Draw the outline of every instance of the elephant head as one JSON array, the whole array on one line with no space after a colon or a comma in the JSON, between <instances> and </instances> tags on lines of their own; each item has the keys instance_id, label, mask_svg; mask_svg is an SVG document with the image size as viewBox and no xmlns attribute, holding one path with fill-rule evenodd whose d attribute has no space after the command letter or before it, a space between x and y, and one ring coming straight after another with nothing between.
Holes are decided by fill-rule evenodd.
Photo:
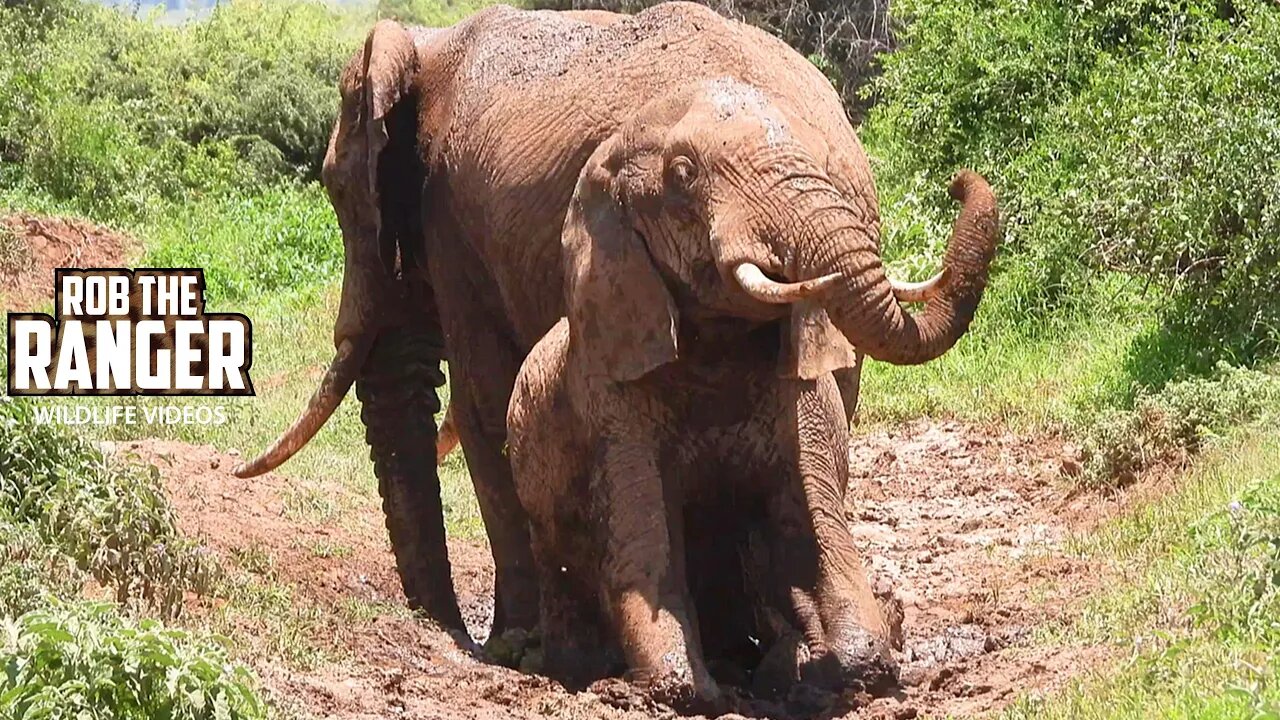
<instances>
[{"instance_id":1,"label":"elephant head","mask_svg":"<svg viewBox=\"0 0 1280 720\"><path fill-rule=\"evenodd\" d=\"M445 348L424 268L420 209L424 172L417 142L417 96L414 86L420 50L444 31L405 28L391 21L382 21L371 31L364 46L347 65L340 79L341 107L324 160L322 178L343 234L345 261L340 306L334 330L335 355L320 384L298 419L262 455L234 469L239 477L251 477L274 469L303 447L325 423L355 383L393 544L408 600L448 626L463 628L453 592L445 547L435 460L429 449L435 445L433 414L440 409L435 390L445 381L439 367Z\"/></svg>"},{"instance_id":2,"label":"elephant head","mask_svg":"<svg viewBox=\"0 0 1280 720\"><path fill-rule=\"evenodd\" d=\"M830 352L831 342L845 343L875 359L897 364L920 364L944 354L967 331L983 293L998 234L998 209L989 184L974 172L961 171L950 187L951 196L962 203L940 274L921 284L898 283L887 277L879 250L879 223L871 177L852 192L842 192L827 171L830 139L796 113L748 85L726 79L699 83L651 102L598 148L582 171L566 222L564 235L569 314L577 336L589 336L587 366L618 381L633 380L678 356L677 315L685 313L767 320L789 316L794 349L790 374L810 378L851 362L852 352ZM923 312L912 314L899 301L927 301Z\"/></svg>"}]
</instances>

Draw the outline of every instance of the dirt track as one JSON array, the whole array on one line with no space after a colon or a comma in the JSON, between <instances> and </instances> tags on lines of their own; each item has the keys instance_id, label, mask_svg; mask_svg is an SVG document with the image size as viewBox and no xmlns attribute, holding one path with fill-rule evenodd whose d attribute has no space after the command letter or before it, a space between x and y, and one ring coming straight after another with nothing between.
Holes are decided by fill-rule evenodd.
<instances>
[{"instance_id":1,"label":"dirt track","mask_svg":"<svg viewBox=\"0 0 1280 720\"><path fill-rule=\"evenodd\" d=\"M0 216L0 311L28 311L37 309L41 303L53 298L53 270L60 267L107 268L126 266L128 257L137 250L137 244L132 238L83 220L43 216L27 213Z\"/></svg>"},{"instance_id":2,"label":"dirt track","mask_svg":"<svg viewBox=\"0 0 1280 720\"><path fill-rule=\"evenodd\" d=\"M901 604L905 642L901 657L903 690L889 698L846 697L835 706L803 706L810 715L911 718L918 713L968 715L999 709L1023 693L1048 691L1106 655L1102 648L1041 648L1028 641L1032 628L1067 617L1100 581L1097 570L1069 557L1064 547L1069 534L1113 513L1113 501L1092 494L1072 495L1062 473L1072 454L1051 438L1020 437L989 428L922 422L902 428L861 434L850 443L851 485L846 517L878 586L891 588ZM458 641L405 613L376 498L344 487L320 487L338 509L332 520L308 521L288 504L297 500L297 487L281 474L240 481L229 473L237 459L205 446L151 440L115 448L158 466L185 532L202 540L257 584L286 589L284 609L275 604L256 617L242 612L229 620L238 639L250 646L242 657L256 667L276 702L292 714L321 718L640 718L663 714L656 708L619 709L591 693L571 694L545 679L488 664L460 648ZM53 266L120 266L136 244L130 239L84 222L26 215L0 217L0 230L23 244L9 247L0 274L5 309L27 310L50 298ZM486 629L491 609L492 568L487 547L459 540L451 545L455 583L473 636ZM196 622L222 610L224 598L190 598ZM318 661L285 660L280 647L289 642L305 644ZM292 608L309 637L288 639L289 628L275 620Z\"/></svg>"},{"instance_id":3,"label":"dirt track","mask_svg":"<svg viewBox=\"0 0 1280 720\"><path fill-rule=\"evenodd\" d=\"M1022 693L1047 691L1105 656L1102 648L1038 648L1028 641L1031 628L1068 615L1099 581L1092 569L1068 557L1064 545L1070 533L1110 513L1107 500L1087 495L1072 497L1061 477L1064 449L1054 438L1023 438L970 425L924 423L862 435L851 441L852 482L847 517L877 582L891 584L904 610L903 690L891 698L849 697L818 715L907 718L919 713L969 715L1001 708ZM146 440L123 449L159 466L185 530L228 558L251 548L272 558L274 582L293 586L293 602L320 614L322 631L312 640L331 659L303 672L263 651L247 653L276 699L304 715L328 718L594 718L651 717L662 712L653 708L618 709L591 693L569 694L547 679L487 664L464 652L451 637L394 609L401 595L376 504L369 502L325 525L293 521L284 508L291 486L280 474L240 481L228 472L235 461L210 447ZM457 541L451 545L455 578L469 621L480 629L487 621L492 572L486 547ZM355 619L338 608L353 601L383 603L382 610ZM313 549L325 545L348 549L323 558Z\"/></svg>"}]
</instances>

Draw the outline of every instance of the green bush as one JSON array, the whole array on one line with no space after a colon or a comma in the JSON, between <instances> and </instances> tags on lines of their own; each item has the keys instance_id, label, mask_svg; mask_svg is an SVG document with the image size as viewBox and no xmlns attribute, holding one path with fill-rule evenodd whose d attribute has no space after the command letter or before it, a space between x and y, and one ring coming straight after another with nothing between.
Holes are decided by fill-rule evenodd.
<instances>
[{"instance_id":1,"label":"green bush","mask_svg":"<svg viewBox=\"0 0 1280 720\"><path fill-rule=\"evenodd\" d=\"M1195 528L1195 537L1201 550L1197 579L1204 587L1213 588L1213 593L1205 593L1190 610L1191 617L1223 638L1275 646L1280 645L1280 625L1275 620L1280 614L1280 484L1271 479L1261 478L1250 483L1236 500L1204 526Z\"/></svg>"},{"instance_id":2,"label":"green bush","mask_svg":"<svg viewBox=\"0 0 1280 720\"><path fill-rule=\"evenodd\" d=\"M158 218L144 230L149 242L142 264L157 267L199 267L205 270L207 297L213 305L233 311L237 302L330 281L340 274L343 262L343 245L337 222L321 187L315 184L269 188L252 194L235 192L222 197L187 205L181 215Z\"/></svg>"},{"instance_id":3,"label":"green bush","mask_svg":"<svg viewBox=\"0 0 1280 720\"><path fill-rule=\"evenodd\" d=\"M1139 393L1132 409L1112 409L1101 412L1079 431L1084 455L1084 483L1092 485L1125 484L1133 480L1139 472L1159 462L1176 461L1188 454L1200 451L1205 444L1235 429L1271 415L1280 399L1280 378L1268 373L1220 364L1215 378L1195 378L1169 384L1157 393Z\"/></svg>"},{"instance_id":4,"label":"green bush","mask_svg":"<svg viewBox=\"0 0 1280 720\"><path fill-rule=\"evenodd\" d=\"M504 0L377 0L376 11L379 18L392 18L406 23L422 25L429 27L447 27L484 8L501 2ZM511 0L505 4L516 5L523 4L518 0Z\"/></svg>"},{"instance_id":5,"label":"green bush","mask_svg":"<svg viewBox=\"0 0 1280 720\"><path fill-rule=\"evenodd\" d=\"M55 424L39 424L34 413L34 402L5 397L0 402L0 528L10 528L0 536L0 556L21 565L0 572L0 599L11 603L0 610L12 610L49 591L65 588L77 579L70 566L112 589L121 603L143 603L162 614L175 615L182 609L184 591L208 592L217 578L217 566L200 545L181 537L155 468L104 457L97 448ZM47 578L24 593L15 585L23 578Z\"/></svg>"},{"instance_id":6,"label":"green bush","mask_svg":"<svg viewBox=\"0 0 1280 720\"><path fill-rule=\"evenodd\" d=\"M359 39L346 29L357 23L322 4L295 0L268 2L245 0L220 4L206 21L174 27L138 20L117 11L76 0L46 0L42 3L0 6L0 82L7 90L0 102L0 185L13 184L52 196L99 220L135 221L160 214L168 203L240 188L251 189L293 178L317 179L338 99L335 80Z\"/></svg>"},{"instance_id":7,"label":"green bush","mask_svg":"<svg viewBox=\"0 0 1280 720\"><path fill-rule=\"evenodd\" d=\"M13 617L46 605L50 597L73 597L80 591L88 578L74 558L49 543L32 524L14 522L0 513L0 616Z\"/></svg>"},{"instance_id":8,"label":"green bush","mask_svg":"<svg viewBox=\"0 0 1280 720\"><path fill-rule=\"evenodd\" d=\"M0 720L17 720L21 718L143 720L166 718L173 720L219 720L266 718L266 707L257 694L256 681L246 669L228 661L225 650L215 644L197 640L181 630L167 629L153 620L125 620L110 605L81 603L57 606L3 621L0 649Z\"/></svg>"},{"instance_id":9,"label":"green bush","mask_svg":"<svg viewBox=\"0 0 1280 720\"><path fill-rule=\"evenodd\" d=\"M1081 303L1103 309L1099 298L1090 297L1091 279L1109 272L1125 273L1157 288L1167 332L1185 338L1190 371L1209 372L1218 358L1247 364L1280 352L1280 299L1269 289L1280 281L1280 161L1273 152L1280 135L1280 7L1263 2L1174 2L1167 0L1059 3L911 0L894 6L905 21L901 51L884 59L885 73L876 86L884 102L876 107L863 134L876 163L890 228L908 245L901 252L937 256L940 249L923 243L921 229L943 227L955 211L942 199L912 203L920 188L942 187L958 166L974 167L994 181L1003 206L1007 232L996 286L1018 294L1017 307L1038 314Z\"/></svg>"}]
</instances>

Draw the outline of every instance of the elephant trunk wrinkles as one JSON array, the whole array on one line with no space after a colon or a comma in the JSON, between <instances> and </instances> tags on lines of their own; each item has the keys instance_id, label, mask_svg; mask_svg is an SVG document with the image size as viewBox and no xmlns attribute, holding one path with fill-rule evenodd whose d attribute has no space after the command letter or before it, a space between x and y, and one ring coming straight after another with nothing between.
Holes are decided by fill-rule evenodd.
<instances>
[{"instance_id":1,"label":"elephant trunk wrinkles","mask_svg":"<svg viewBox=\"0 0 1280 720\"><path fill-rule=\"evenodd\" d=\"M425 328L399 327L382 332L375 343L355 387L362 406L361 414L386 518L386 522L406 598L411 608L420 609L449 629L465 630L452 582L445 537L443 509L435 460L436 430L434 415L441 409L436 389L446 382L440 366L445 354L442 333L437 326Z\"/></svg>"},{"instance_id":2,"label":"elephant trunk wrinkles","mask_svg":"<svg viewBox=\"0 0 1280 720\"><path fill-rule=\"evenodd\" d=\"M841 276L824 303L832 322L858 350L878 360L903 365L923 363L943 355L967 331L983 293L998 234L998 210L992 190L980 175L962 170L950 187L950 195L964 205L953 229L944 260L945 280L940 290L929 299L923 312L912 315L899 304L881 259L876 238L870 236L864 219L857 217L842 198L827 203L823 212L809 215L797 237L804 238L798 251L798 270L805 278L837 273Z\"/></svg>"}]
</instances>

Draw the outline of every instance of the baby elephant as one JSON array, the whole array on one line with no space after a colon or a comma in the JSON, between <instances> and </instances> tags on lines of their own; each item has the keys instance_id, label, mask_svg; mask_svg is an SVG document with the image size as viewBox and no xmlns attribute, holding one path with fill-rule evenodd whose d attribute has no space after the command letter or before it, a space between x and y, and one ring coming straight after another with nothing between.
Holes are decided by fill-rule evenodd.
<instances>
[{"instance_id":1,"label":"baby elephant","mask_svg":"<svg viewBox=\"0 0 1280 720\"><path fill-rule=\"evenodd\" d=\"M950 189L962 206L939 278L918 296L928 301L922 314L909 315L895 297L921 292L889 282L880 263L874 191L852 134L842 135L860 161L851 165L826 136L788 103L739 80L696 81L648 103L591 155L580 175L562 233L567 315L533 348L517 377L508 415L509 452L519 500L527 513L539 579L545 669L574 685L608 672L612 653L625 664L627 677L665 703L706 713L726 702L712 674L776 693L797 681L829 689L876 685L894 676L885 625L844 519L848 465L846 401L834 379L856 367L855 346L873 357L899 363L923 362L947 351L966 330L981 297L997 236L997 210L990 186L975 173L961 172Z\"/></svg>"},{"instance_id":2,"label":"baby elephant","mask_svg":"<svg viewBox=\"0 0 1280 720\"><path fill-rule=\"evenodd\" d=\"M839 391L829 372L813 380L778 378L778 327L731 323L680 336L683 357L627 384L589 373L567 318L537 344L519 374L509 415L510 455L520 498L529 515L534 554L540 575L544 668L548 674L577 686L605 673L619 651L631 679L667 704L701 713L721 709L722 697L707 667L719 666L741 679L763 664L754 684L759 691L782 692L799 679L834 691L852 682L877 684L895 672L886 645L887 632L844 521L842 508L847 472L847 425Z\"/></svg>"}]
</instances>

